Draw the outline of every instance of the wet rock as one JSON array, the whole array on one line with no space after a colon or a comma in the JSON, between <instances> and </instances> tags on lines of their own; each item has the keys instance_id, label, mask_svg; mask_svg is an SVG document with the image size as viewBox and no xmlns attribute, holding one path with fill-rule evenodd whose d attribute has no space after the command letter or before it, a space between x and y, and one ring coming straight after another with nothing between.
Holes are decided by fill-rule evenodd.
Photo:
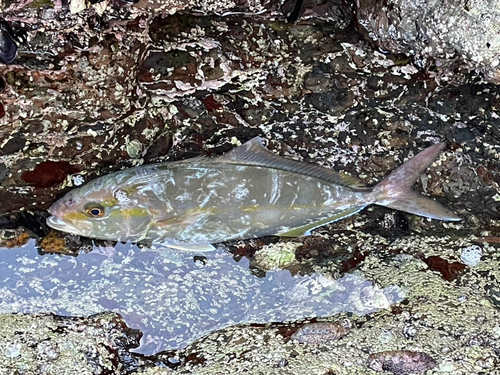
<instances>
[{"instance_id":1,"label":"wet rock","mask_svg":"<svg viewBox=\"0 0 500 375\"><path fill-rule=\"evenodd\" d=\"M0 93L4 91L6 87L6 82L4 78L5 77L0 77Z\"/></svg>"},{"instance_id":2,"label":"wet rock","mask_svg":"<svg viewBox=\"0 0 500 375\"><path fill-rule=\"evenodd\" d=\"M342 266L340 270L342 272L348 272L356 268L359 264L365 260L367 255L366 253L362 253L358 251L355 251L351 256L350 258L343 261Z\"/></svg>"},{"instance_id":3,"label":"wet rock","mask_svg":"<svg viewBox=\"0 0 500 375\"><path fill-rule=\"evenodd\" d=\"M9 23L4 20L0 18L0 62L4 64L11 64L16 57L17 51L17 46L14 40L12 28L10 27Z\"/></svg>"},{"instance_id":4,"label":"wet rock","mask_svg":"<svg viewBox=\"0 0 500 375\"><path fill-rule=\"evenodd\" d=\"M8 172L8 170L5 164L1 163L0 164L0 183L1 183L3 179L7 176Z\"/></svg>"},{"instance_id":5,"label":"wet rock","mask_svg":"<svg viewBox=\"0 0 500 375\"><path fill-rule=\"evenodd\" d=\"M433 368L436 366L436 361L429 355L423 352L404 350L400 350L398 351L389 351L372 354L368 360L368 366L372 369L378 372L387 371L391 372L396 375L405 375L407 374L423 372Z\"/></svg>"},{"instance_id":6,"label":"wet rock","mask_svg":"<svg viewBox=\"0 0 500 375\"><path fill-rule=\"evenodd\" d=\"M21 232L26 231L32 235L37 236L45 236L48 232L48 228L46 224L46 218L48 217L48 213L44 212L13 212L6 215L0 216L0 228L5 229L11 229L20 230Z\"/></svg>"},{"instance_id":7,"label":"wet rock","mask_svg":"<svg viewBox=\"0 0 500 375\"><path fill-rule=\"evenodd\" d=\"M484 287L487 294L488 298L494 306L495 306L500 309L500 286L498 282L488 284Z\"/></svg>"},{"instance_id":8,"label":"wet rock","mask_svg":"<svg viewBox=\"0 0 500 375\"><path fill-rule=\"evenodd\" d=\"M355 272L380 281L384 285L395 283L406 286L408 297L391 309L366 316L354 314L348 318L356 328L339 341L324 342L318 351L318 345L305 345L288 341L291 334L305 324L303 320L291 323L254 326L245 324L213 332L179 350L173 350L155 357L141 357L146 371L148 366L163 372L160 366L168 366L169 358L176 359L172 364L178 372L206 373L223 370L227 373L241 372L279 374L282 370L276 365L284 358L287 362L287 373L298 375L311 372L325 375L329 371L351 375L366 372L366 351L381 352L390 344L399 345L406 327L413 326L419 333L411 339L426 353L443 353L445 360L438 359L455 372L471 373L470 368L482 358L487 359L498 346L500 310L487 302L477 286L490 279L490 275L485 275L483 281L476 272L473 279L457 288L455 284L447 282L438 274L424 271L427 265L406 253L456 254L456 250L471 245L468 239L412 236L394 239L382 246L379 237L359 231L340 235L341 242L363 249L378 248L378 257L372 250ZM249 304L231 303L225 305L238 306L254 311L263 298L261 291L255 299L257 289L252 282L260 279L243 277L241 273L233 280L225 278L221 281L217 277L225 277L239 266L233 263L224 270L213 270L211 254L207 254L207 263L193 262L195 270L204 271L198 279L190 275L179 277L179 259L174 252L164 253L167 263L156 261L154 254L141 250L142 257L132 259L130 253L121 261L123 255L106 253L109 249L93 250L94 259L104 259L102 268L90 262L92 258L73 258L43 256L44 274L32 280L56 275L61 282L54 293L51 282L48 295L43 300L44 304L51 299L68 294L64 275L71 285L81 285L82 297L71 297L73 309L78 302L81 309L93 305L91 294L95 291L106 309L118 309L123 302L120 298L110 297L110 291L116 294L123 284L134 280L133 284L124 285L128 297L126 307L142 314L129 314L127 318L128 325L143 326L141 322L145 317L140 308L154 309L155 318L173 322L169 327L183 323L183 309L193 307L191 318L199 318L200 310L193 302L191 291L216 290L220 284L231 286L223 292L237 291L238 296L247 292L251 298ZM320 292L319 283L328 283L328 279L314 278L305 283L304 277L298 275L301 286L287 291L297 299L308 289L305 308L309 308L313 300L324 298L329 293ZM136 301L153 290L155 296L162 292L162 284L157 278L170 276L170 283L184 282L187 287L175 285L175 294L169 294L170 299L177 298L172 311L164 309L165 297L159 296L157 304L152 301L153 293L143 300ZM359 278L352 277L334 287L332 303L348 304L349 299L342 290L346 288L357 293L365 287ZM149 268L144 276L130 273L130 269L142 262L150 267L159 264L166 266L173 265L173 271L165 272L161 268ZM467 337L488 337L471 352L462 350ZM96 280L103 280L103 284L96 284L74 279L89 270L97 274ZM336 272L337 267L331 262L314 265L316 272ZM290 277L288 272L274 272L272 278ZM4 288L1 292L4 299L11 295L13 288ZM189 328L178 329L179 338L185 339ZM271 293L271 306L283 298ZM152 335L147 338L157 347L159 338ZM23 305L32 306L41 301L38 297ZM483 251L490 256L496 254L490 246ZM339 321L351 314L341 313L334 319ZM19 262L29 263L29 258L24 253ZM79 259L83 259L86 267L78 268ZM217 308L216 301L212 297L210 307ZM233 318L240 317L245 313L241 309ZM296 306L279 307L297 311ZM117 272L122 264L127 273ZM490 266L500 269L496 260ZM465 337L456 346L457 337ZM201 320L203 328L207 322L206 318ZM392 254L405 251L396 258ZM164 338L171 333L160 334ZM6 306L0 302L0 308Z\"/></svg>"},{"instance_id":9,"label":"wet rock","mask_svg":"<svg viewBox=\"0 0 500 375\"><path fill-rule=\"evenodd\" d=\"M305 1L301 0L286 0L282 3L281 8L281 10L287 19L288 22L294 22L298 20L302 15L305 9Z\"/></svg>"},{"instance_id":10,"label":"wet rock","mask_svg":"<svg viewBox=\"0 0 500 375\"><path fill-rule=\"evenodd\" d=\"M498 70L499 66L500 39L495 27L500 20L500 8L496 1L482 1L478 0L463 2L458 2L451 0L443 2L431 2L397 1L380 2L368 0L362 0L357 3L357 20L361 28L382 50L414 56L418 65L424 67L428 58L441 59L459 60L469 67L484 72L487 79L498 84L500 75Z\"/></svg>"},{"instance_id":11,"label":"wet rock","mask_svg":"<svg viewBox=\"0 0 500 375\"><path fill-rule=\"evenodd\" d=\"M0 247L11 248L16 248L24 246L29 240L31 236L24 230L20 228L14 230L10 230L0 229Z\"/></svg>"},{"instance_id":12,"label":"wet rock","mask_svg":"<svg viewBox=\"0 0 500 375\"><path fill-rule=\"evenodd\" d=\"M10 138L0 150L0 156L3 155L7 155L15 153L23 149L26 144L26 139L25 139L21 136L12 136L14 137Z\"/></svg>"},{"instance_id":13,"label":"wet rock","mask_svg":"<svg viewBox=\"0 0 500 375\"><path fill-rule=\"evenodd\" d=\"M319 111L327 113L338 113L344 109L349 106L348 99L349 101L348 93L336 90L328 92L324 93L314 93L307 97L308 103Z\"/></svg>"},{"instance_id":14,"label":"wet rock","mask_svg":"<svg viewBox=\"0 0 500 375\"><path fill-rule=\"evenodd\" d=\"M80 167L72 165L68 162L61 161L61 162L48 161L37 164L33 171L27 171L22 174L21 178L30 185L37 187L48 187L63 182L69 174L72 174L80 171Z\"/></svg>"},{"instance_id":15,"label":"wet rock","mask_svg":"<svg viewBox=\"0 0 500 375\"><path fill-rule=\"evenodd\" d=\"M137 360L130 361L131 357L127 352L129 348L137 346L137 340L118 314L106 313L86 318L77 318L60 317L52 315L0 315L0 343L4 353L1 363L2 370L11 373L17 373L21 371L27 373L93 374L100 373L118 374L122 371L131 370L137 367ZM129 363L124 366L125 359Z\"/></svg>"}]
</instances>

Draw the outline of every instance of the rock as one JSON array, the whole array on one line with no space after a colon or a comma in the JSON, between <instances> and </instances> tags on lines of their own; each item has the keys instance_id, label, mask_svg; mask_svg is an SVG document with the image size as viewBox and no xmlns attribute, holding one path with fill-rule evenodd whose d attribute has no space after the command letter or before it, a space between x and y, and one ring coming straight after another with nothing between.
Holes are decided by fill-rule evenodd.
<instances>
[{"instance_id":1,"label":"rock","mask_svg":"<svg viewBox=\"0 0 500 375\"><path fill-rule=\"evenodd\" d=\"M22 315L0 314L0 347L3 353L0 363L2 373L17 373L21 371L25 373L68 374L92 374L104 372L117 375L137 367L137 360L133 360L128 352L129 348L137 346L140 336L135 336L118 314L107 313L85 318L75 318L55 316L50 314L30 315Z\"/></svg>"},{"instance_id":2,"label":"rock","mask_svg":"<svg viewBox=\"0 0 500 375\"><path fill-rule=\"evenodd\" d=\"M370 355L368 362L370 368L378 372L387 371L391 372L396 375L403 375L423 372L433 368L436 366L436 361L429 355L423 352L404 350L398 350L394 351L388 351L377 353Z\"/></svg>"},{"instance_id":3,"label":"rock","mask_svg":"<svg viewBox=\"0 0 500 375\"><path fill-rule=\"evenodd\" d=\"M338 340L344 336L348 333L348 329L341 325L337 323L323 322L319 322L315 323L310 323L306 324L301 327L292 335L292 339L294 339L301 343L310 344L323 344L332 342Z\"/></svg>"},{"instance_id":4,"label":"rock","mask_svg":"<svg viewBox=\"0 0 500 375\"><path fill-rule=\"evenodd\" d=\"M418 2L411 0L378 2L370 0L362 0L357 3L357 20L362 30L384 51L395 53L402 53L414 57L417 64L424 68L428 59L437 59L436 63L448 60L457 61L470 68L484 73L486 79L496 84L500 83L500 37L498 33L498 25L500 21L500 5L494 0L483 0L461 1L450 0L440 1Z\"/></svg>"}]
</instances>

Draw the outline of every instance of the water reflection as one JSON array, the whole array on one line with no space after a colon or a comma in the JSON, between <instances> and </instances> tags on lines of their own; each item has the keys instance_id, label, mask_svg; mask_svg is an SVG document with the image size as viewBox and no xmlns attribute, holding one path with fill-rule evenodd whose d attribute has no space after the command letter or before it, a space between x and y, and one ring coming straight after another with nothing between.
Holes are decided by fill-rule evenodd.
<instances>
[{"instance_id":1,"label":"water reflection","mask_svg":"<svg viewBox=\"0 0 500 375\"><path fill-rule=\"evenodd\" d=\"M376 311L402 299L402 291L394 286L381 290L359 276L348 274L337 280L325 275L293 276L287 271L270 272L262 279L250 273L248 260L234 261L232 255L221 249L204 255L208 259L201 259L190 254L164 248L154 249L142 248L129 244L119 244L114 248L95 248L92 252L74 257L51 255L39 256L32 239L25 247L14 249L0 248L0 313L22 312L26 313L49 312L61 315L89 315L105 311L113 311L121 314L131 328L140 329L144 334L139 352L150 354L163 350L179 348L208 333L234 324L274 322L332 315L342 311L364 314Z\"/></svg>"}]
</instances>

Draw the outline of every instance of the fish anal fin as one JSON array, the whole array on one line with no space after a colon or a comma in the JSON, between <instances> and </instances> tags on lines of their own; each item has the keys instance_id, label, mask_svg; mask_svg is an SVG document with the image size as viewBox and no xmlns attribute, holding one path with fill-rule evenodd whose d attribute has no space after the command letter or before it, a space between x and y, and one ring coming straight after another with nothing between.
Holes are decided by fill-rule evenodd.
<instances>
[{"instance_id":1,"label":"fish anal fin","mask_svg":"<svg viewBox=\"0 0 500 375\"><path fill-rule=\"evenodd\" d=\"M265 167L283 170L308 176L324 180L338 185L357 188L361 189L365 187L360 180L350 175L339 173L330 169L322 167L316 164L309 163L281 157L273 153L263 146L261 137L255 137L242 145L232 150L220 157L221 161L243 165L248 165Z\"/></svg>"},{"instance_id":2,"label":"fish anal fin","mask_svg":"<svg viewBox=\"0 0 500 375\"><path fill-rule=\"evenodd\" d=\"M302 226L294 228L285 232L277 233L278 236L285 237L294 237L307 236L311 234L311 231L317 228L331 223L347 217L352 215L362 210L366 206L357 206L347 210L341 211L333 215L321 220Z\"/></svg>"}]
</instances>

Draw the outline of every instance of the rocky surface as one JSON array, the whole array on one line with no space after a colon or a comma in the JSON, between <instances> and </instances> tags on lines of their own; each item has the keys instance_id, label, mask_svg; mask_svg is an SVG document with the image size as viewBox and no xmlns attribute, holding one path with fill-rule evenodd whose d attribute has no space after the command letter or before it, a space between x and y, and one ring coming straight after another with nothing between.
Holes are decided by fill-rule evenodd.
<instances>
[{"instance_id":1,"label":"rocky surface","mask_svg":"<svg viewBox=\"0 0 500 375\"><path fill-rule=\"evenodd\" d=\"M107 313L84 318L66 318L49 315L0 315L0 343L2 356L0 374L59 374L64 375L75 374L118 374L133 367L134 360L129 356L128 349L137 346L141 333L129 329L117 314Z\"/></svg>"},{"instance_id":2,"label":"rocky surface","mask_svg":"<svg viewBox=\"0 0 500 375\"><path fill-rule=\"evenodd\" d=\"M324 274L337 278L351 271L383 287L394 284L406 289L406 300L386 310L364 316L335 315L326 320L338 322L348 318L353 328L342 339L319 346L296 343L290 337L301 323L265 327L234 327L215 332L183 348L154 357L129 356L126 344L114 351L96 337L109 343L115 328L124 341L126 326L94 318L80 324L81 340L69 328L53 329L49 341L64 340L81 343L73 367L56 360L66 358L65 350L52 363L43 346L48 334L41 326L74 321L45 316L1 316L7 321L19 318L20 333L9 323L1 337L0 361L27 374L37 373L36 363L43 357L47 362L46 373L133 373L280 373L349 374L370 373L369 355L389 351L424 352L436 361L436 367L427 373L476 374L492 371L500 361L498 311L500 304L498 249L500 234L500 121L499 106L500 89L495 85L500 42L496 28L499 13L494 1L450 1L436 11L437 2L361 1L357 4L332 1L286 2L158 1L128 5L118 0L106 0L92 4L82 1L2 1L1 16L12 26L12 33L1 29L18 43L17 57L11 65L0 65L0 206L1 246L18 247L34 236L39 242L40 252L79 252L93 250L85 240L49 234L44 224L45 210L68 189L96 176L133 165L205 155L216 156L257 135L265 137L272 152L348 172L371 185L427 145L444 139L449 146L421 179L416 188L446 204L465 219L458 223L435 222L377 207L318 230L313 237L288 241L272 239L225 244L237 259L247 255L261 271L288 267L292 274ZM480 261L470 263L467 247L480 246ZM96 348L93 356L85 355L85 346Z\"/></svg>"},{"instance_id":3,"label":"rocky surface","mask_svg":"<svg viewBox=\"0 0 500 375\"><path fill-rule=\"evenodd\" d=\"M437 59L430 64L456 66L464 64L470 68L485 73L485 78L495 83L499 83L500 46L498 36L500 16L500 7L496 1L488 0L471 0L429 1L423 2L408 0L392 0L375 2L370 0L360 0L357 9L357 20L363 31L382 49L394 53L401 53L415 57L415 62L422 67L429 65L429 59Z\"/></svg>"},{"instance_id":4,"label":"rocky surface","mask_svg":"<svg viewBox=\"0 0 500 375\"><path fill-rule=\"evenodd\" d=\"M339 233L334 231L331 244L345 246L349 243L357 247L366 256L354 274L373 280L382 287L395 284L402 287L406 294L405 300L390 307L368 315L341 313L325 320L350 328L342 331L342 336L332 331L332 340L325 339L321 342L302 343L295 339L297 331L307 332L307 319L284 324L234 326L214 332L180 350L172 350L153 356L139 356L126 350L138 345L138 332L129 330L116 314L106 314L84 319L43 316L2 315L2 328L0 339L3 354L2 362L15 369L25 369L27 374L37 374L42 365L49 374L76 373L72 365L67 365L67 359L72 352L75 365L85 374L101 374L142 373L155 374L174 373L213 374L232 373L303 374L306 369L308 374L371 374L370 365L379 353L389 352L392 360L408 356L408 352L425 353L417 357L422 361L411 362L409 369L428 368L429 362L435 365L431 373L476 374L493 371L498 365L500 334L498 301L500 259L496 249L482 242L483 258L477 267L464 269L451 281L445 280L442 273L450 263L456 262L462 249L470 245L473 238L453 238L449 236L425 236L416 234L389 240L378 235L355 231ZM329 263L309 262L315 274L336 273L341 269L330 257ZM427 264L423 254L427 257L436 256L443 260L443 266L433 271ZM34 358L44 359L29 367ZM117 361L107 362L108 354ZM48 346L53 350L41 351Z\"/></svg>"}]
</instances>

